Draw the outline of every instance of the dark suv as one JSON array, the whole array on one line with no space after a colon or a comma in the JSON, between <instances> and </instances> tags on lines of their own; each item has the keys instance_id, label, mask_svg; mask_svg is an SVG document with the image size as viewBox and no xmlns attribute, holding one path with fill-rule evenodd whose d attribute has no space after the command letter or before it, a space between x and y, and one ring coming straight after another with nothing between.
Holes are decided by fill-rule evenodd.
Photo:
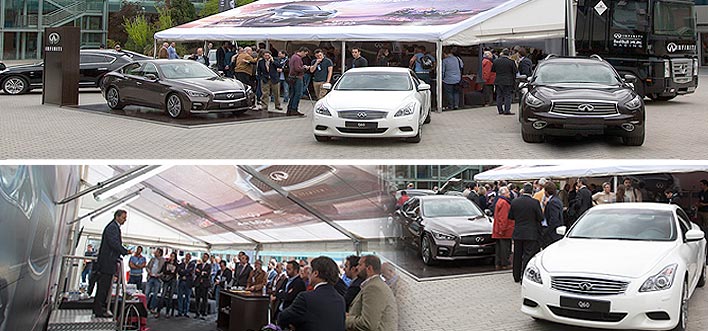
<instances>
[{"instance_id":1,"label":"dark suv","mask_svg":"<svg viewBox=\"0 0 708 331\"><path fill-rule=\"evenodd\" d=\"M520 76L523 94L520 103L520 117L522 137L525 142L534 143L542 142L547 135L562 136L614 135L621 137L625 145L638 146L643 144L645 136L645 110L643 98L636 93L633 86L637 78L629 74L621 77L611 65L596 55L588 58L574 57L550 57L540 63L531 77Z\"/></svg>"}]
</instances>

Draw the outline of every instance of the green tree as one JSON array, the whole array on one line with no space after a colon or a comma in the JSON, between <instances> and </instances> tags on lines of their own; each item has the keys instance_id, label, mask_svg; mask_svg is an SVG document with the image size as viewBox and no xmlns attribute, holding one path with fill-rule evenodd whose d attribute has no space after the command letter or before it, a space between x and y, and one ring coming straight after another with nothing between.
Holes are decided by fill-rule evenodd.
<instances>
[{"instance_id":1,"label":"green tree","mask_svg":"<svg viewBox=\"0 0 708 331\"><path fill-rule=\"evenodd\" d=\"M207 0L203 9L200 11L199 16L201 18L210 16L219 13L219 0ZM237 0L236 5L237 7L251 3L256 0Z\"/></svg>"},{"instance_id":2,"label":"green tree","mask_svg":"<svg viewBox=\"0 0 708 331\"><path fill-rule=\"evenodd\" d=\"M144 15L140 14L129 19L125 17L123 25L128 37L125 47L126 49L141 53L145 53L148 48L152 46L153 42L154 28L148 21Z\"/></svg>"},{"instance_id":3,"label":"green tree","mask_svg":"<svg viewBox=\"0 0 708 331\"><path fill-rule=\"evenodd\" d=\"M196 10L193 4L188 0L170 0L168 6L170 14L172 21L175 25L180 25L195 20L197 17Z\"/></svg>"},{"instance_id":4,"label":"green tree","mask_svg":"<svg viewBox=\"0 0 708 331\"><path fill-rule=\"evenodd\" d=\"M157 14L158 12L158 17L157 21L155 25L155 31L162 31L173 27L174 26L173 22L172 17L168 8L164 7L156 6Z\"/></svg>"}]
</instances>

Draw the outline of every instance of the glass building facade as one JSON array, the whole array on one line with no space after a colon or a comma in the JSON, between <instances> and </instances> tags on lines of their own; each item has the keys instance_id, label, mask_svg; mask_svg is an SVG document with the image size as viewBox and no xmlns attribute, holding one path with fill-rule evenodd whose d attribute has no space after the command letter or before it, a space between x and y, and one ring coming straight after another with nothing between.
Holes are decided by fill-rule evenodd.
<instances>
[{"instance_id":1,"label":"glass building facade","mask_svg":"<svg viewBox=\"0 0 708 331\"><path fill-rule=\"evenodd\" d=\"M389 182L393 184L399 189L403 189L411 182L416 189L432 189L437 186L438 188L443 186L447 181L453 178L462 179L462 183L473 180L474 176L479 173L495 167L496 166L466 165L394 165L389 167L387 176Z\"/></svg>"},{"instance_id":2,"label":"glass building facade","mask_svg":"<svg viewBox=\"0 0 708 331\"><path fill-rule=\"evenodd\" d=\"M82 47L97 47L107 39L108 1L102 0L0 0L0 53L0 60L41 59L41 46L44 29L48 27L71 26L76 26L81 28Z\"/></svg>"}]
</instances>

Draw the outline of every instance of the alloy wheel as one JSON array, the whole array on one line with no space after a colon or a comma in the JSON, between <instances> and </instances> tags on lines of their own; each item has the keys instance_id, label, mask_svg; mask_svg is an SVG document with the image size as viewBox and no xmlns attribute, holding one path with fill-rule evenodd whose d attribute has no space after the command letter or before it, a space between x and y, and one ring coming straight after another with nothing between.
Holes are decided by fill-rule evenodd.
<instances>
[{"instance_id":1,"label":"alloy wheel","mask_svg":"<svg viewBox=\"0 0 708 331\"><path fill-rule=\"evenodd\" d=\"M114 89L113 87L108 90L107 94L107 98L108 104L110 108L116 108L119 102L119 99L118 92L115 87Z\"/></svg>"},{"instance_id":2,"label":"alloy wheel","mask_svg":"<svg viewBox=\"0 0 708 331\"><path fill-rule=\"evenodd\" d=\"M424 262L424 263L428 264L430 261L432 255L431 252L431 245L427 236L424 236L422 240L421 247L422 258Z\"/></svg>"},{"instance_id":3,"label":"alloy wheel","mask_svg":"<svg viewBox=\"0 0 708 331\"><path fill-rule=\"evenodd\" d=\"M167 104L167 108L169 113L171 117L176 118L179 116L182 110L181 102L178 96L176 95L171 95L168 100Z\"/></svg>"},{"instance_id":4,"label":"alloy wheel","mask_svg":"<svg viewBox=\"0 0 708 331\"><path fill-rule=\"evenodd\" d=\"M25 83L23 79L17 77L13 77L6 80L4 86L4 90L8 93L14 95L22 93L25 89Z\"/></svg>"}]
</instances>

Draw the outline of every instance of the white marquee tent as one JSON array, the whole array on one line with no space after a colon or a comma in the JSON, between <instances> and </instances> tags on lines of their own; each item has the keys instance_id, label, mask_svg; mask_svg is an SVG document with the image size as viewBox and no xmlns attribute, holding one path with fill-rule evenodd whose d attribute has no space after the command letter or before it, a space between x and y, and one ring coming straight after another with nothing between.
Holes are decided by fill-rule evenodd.
<instances>
[{"instance_id":1,"label":"white marquee tent","mask_svg":"<svg viewBox=\"0 0 708 331\"><path fill-rule=\"evenodd\" d=\"M492 42L516 40L564 38L565 34L565 0L328 0L318 1L296 0L261 0L253 3L156 33L154 37L156 45L159 40L182 41L205 40L323 41L337 41L342 43L342 49L346 49L346 42L359 41L385 41L428 42L436 44L436 58L442 58L442 47L448 45L469 46ZM437 84L438 110L442 109L442 84ZM437 81L441 81L442 61L438 61Z\"/></svg>"},{"instance_id":2,"label":"white marquee tent","mask_svg":"<svg viewBox=\"0 0 708 331\"><path fill-rule=\"evenodd\" d=\"M515 181L536 180L540 178L555 179L565 179L583 177L604 177L630 175L636 175L658 173L686 173L704 171L708 171L708 165L696 163L692 164L684 162L678 165L665 162L651 162L651 164L644 164L612 162L612 164L602 165L593 164L592 166L585 164L578 163L558 165L511 165L501 166L475 175L474 179L478 181L491 181L500 180Z\"/></svg>"}]
</instances>

